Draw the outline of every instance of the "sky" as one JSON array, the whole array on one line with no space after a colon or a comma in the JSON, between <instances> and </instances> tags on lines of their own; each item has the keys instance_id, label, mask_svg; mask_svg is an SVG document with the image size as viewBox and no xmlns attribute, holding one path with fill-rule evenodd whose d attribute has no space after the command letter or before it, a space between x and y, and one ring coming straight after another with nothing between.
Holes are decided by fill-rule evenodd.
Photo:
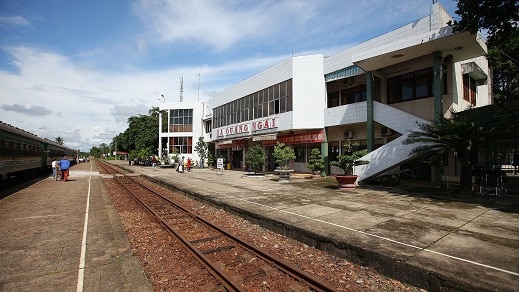
<instances>
[{"instance_id":1,"label":"sky","mask_svg":"<svg viewBox=\"0 0 519 292\"><path fill-rule=\"evenodd\" d=\"M430 14L431 0L225 0L0 0L0 121L52 140L60 136L68 147L88 151L94 146L110 143L114 137L127 129L129 117L144 114L161 103L180 101L180 79L183 79L183 101L208 101L218 92L294 56L320 53L327 56L397 28ZM455 18L456 0L440 0L441 5Z\"/></svg>"}]
</instances>

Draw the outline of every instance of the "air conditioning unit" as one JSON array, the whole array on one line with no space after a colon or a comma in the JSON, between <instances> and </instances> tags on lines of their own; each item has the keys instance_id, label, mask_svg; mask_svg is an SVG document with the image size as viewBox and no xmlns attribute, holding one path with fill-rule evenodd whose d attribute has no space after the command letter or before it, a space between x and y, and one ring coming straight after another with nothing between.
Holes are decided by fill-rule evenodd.
<instances>
[{"instance_id":1,"label":"air conditioning unit","mask_svg":"<svg viewBox=\"0 0 519 292\"><path fill-rule=\"evenodd\" d=\"M352 131L345 131L344 134L344 139L354 138L354 132Z\"/></svg>"},{"instance_id":2,"label":"air conditioning unit","mask_svg":"<svg viewBox=\"0 0 519 292\"><path fill-rule=\"evenodd\" d=\"M381 135L384 136L390 136L394 133L392 129L385 127L381 129Z\"/></svg>"},{"instance_id":3,"label":"air conditioning unit","mask_svg":"<svg viewBox=\"0 0 519 292\"><path fill-rule=\"evenodd\" d=\"M353 85L354 81L354 77L349 77L344 79L343 80L343 85L348 87Z\"/></svg>"}]
</instances>

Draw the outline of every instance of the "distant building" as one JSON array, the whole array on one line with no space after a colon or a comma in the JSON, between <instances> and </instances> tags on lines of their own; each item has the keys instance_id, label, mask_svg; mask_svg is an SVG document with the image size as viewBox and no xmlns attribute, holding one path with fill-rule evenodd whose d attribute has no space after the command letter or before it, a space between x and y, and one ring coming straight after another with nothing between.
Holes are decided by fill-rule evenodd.
<instances>
[{"instance_id":1,"label":"distant building","mask_svg":"<svg viewBox=\"0 0 519 292\"><path fill-rule=\"evenodd\" d=\"M205 141L209 141L211 135L204 130L206 124L204 121L208 111L206 102L172 102L170 103L163 103L159 105L159 110L166 113L160 113L159 124L159 157L163 158L165 156L171 157L172 154L177 154L181 157L190 158L195 161L201 160L195 150L195 146L200 136L203 137Z\"/></svg>"},{"instance_id":2,"label":"distant building","mask_svg":"<svg viewBox=\"0 0 519 292\"><path fill-rule=\"evenodd\" d=\"M348 139L358 142L370 152L363 159L371 161L368 165L356 167L355 171L360 181L388 174L406 171L425 180L434 180L434 167L423 163L424 157L409 157L410 150L416 146L401 144L409 131L417 128L416 122L425 122L434 120L436 116L450 116L450 110L462 111L470 107L480 107L491 103L491 94L485 43L480 36L467 33L453 33L447 22L452 19L438 2L431 5L431 14L399 28L329 56L318 54L293 57L223 90L210 101L212 116L206 112L204 106L194 110L193 120L199 119L199 128L184 132L175 131L174 115L170 115L169 133L161 133L162 142L167 136L169 152L182 144L176 137L196 136L203 135L213 144L215 157L225 157L236 168L244 169L245 165L244 157L249 147L256 144L263 146L270 159L264 171L274 170L273 148L276 142L282 142L294 148L297 157L290 166L297 171L310 173L307 162L311 149L315 147L320 149L326 165L325 174L338 174L340 170L328 164L340 154L343 143ZM443 173L456 172L454 155L444 158ZM171 112L178 104L169 106Z\"/></svg>"}]
</instances>

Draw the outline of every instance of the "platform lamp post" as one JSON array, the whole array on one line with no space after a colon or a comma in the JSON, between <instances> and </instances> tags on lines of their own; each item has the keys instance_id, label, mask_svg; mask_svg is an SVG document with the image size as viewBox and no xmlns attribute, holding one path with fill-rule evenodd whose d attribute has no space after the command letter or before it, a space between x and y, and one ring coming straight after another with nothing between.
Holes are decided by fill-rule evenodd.
<instances>
[{"instance_id":1,"label":"platform lamp post","mask_svg":"<svg viewBox=\"0 0 519 292\"><path fill-rule=\"evenodd\" d=\"M163 94L161 94L162 99L160 98L157 99L160 101L162 100L165 104L165 98Z\"/></svg>"}]
</instances>

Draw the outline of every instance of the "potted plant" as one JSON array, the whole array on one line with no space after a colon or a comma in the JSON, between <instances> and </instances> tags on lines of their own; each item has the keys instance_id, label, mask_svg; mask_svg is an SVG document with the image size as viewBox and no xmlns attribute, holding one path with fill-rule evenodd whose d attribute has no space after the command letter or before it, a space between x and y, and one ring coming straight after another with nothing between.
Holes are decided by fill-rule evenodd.
<instances>
[{"instance_id":1,"label":"potted plant","mask_svg":"<svg viewBox=\"0 0 519 292\"><path fill-rule=\"evenodd\" d=\"M255 174L261 171L261 170L267 159L267 157L264 151L264 150L260 144L257 144L250 147L249 148L245 156L245 161L248 167L249 165L252 170L253 170Z\"/></svg>"},{"instance_id":2,"label":"potted plant","mask_svg":"<svg viewBox=\"0 0 519 292\"><path fill-rule=\"evenodd\" d=\"M355 189L355 183L357 179L357 175L354 175L353 168L356 165L365 164L369 162L363 161L358 161L361 157L367 154L367 149L357 150L354 149L360 144L354 143L349 138L343 146L343 150L342 154L337 157L338 161L331 161L330 164L331 165L339 167L342 171L342 175L336 175L335 177L339 185L339 189L344 190L351 190Z\"/></svg>"},{"instance_id":3,"label":"potted plant","mask_svg":"<svg viewBox=\"0 0 519 292\"><path fill-rule=\"evenodd\" d=\"M318 148L313 148L311 151L308 161L308 165L307 167L312 170L312 178L316 179L320 179L321 177L321 173L324 169L325 168L323 159L322 159L320 151Z\"/></svg>"},{"instance_id":4,"label":"potted plant","mask_svg":"<svg viewBox=\"0 0 519 292\"><path fill-rule=\"evenodd\" d=\"M290 175L294 170L290 168L290 161L296 158L294 150L290 147L282 143L278 142L274 147L273 156L277 165L276 169L274 170L278 175L280 181L289 181Z\"/></svg>"}]
</instances>

